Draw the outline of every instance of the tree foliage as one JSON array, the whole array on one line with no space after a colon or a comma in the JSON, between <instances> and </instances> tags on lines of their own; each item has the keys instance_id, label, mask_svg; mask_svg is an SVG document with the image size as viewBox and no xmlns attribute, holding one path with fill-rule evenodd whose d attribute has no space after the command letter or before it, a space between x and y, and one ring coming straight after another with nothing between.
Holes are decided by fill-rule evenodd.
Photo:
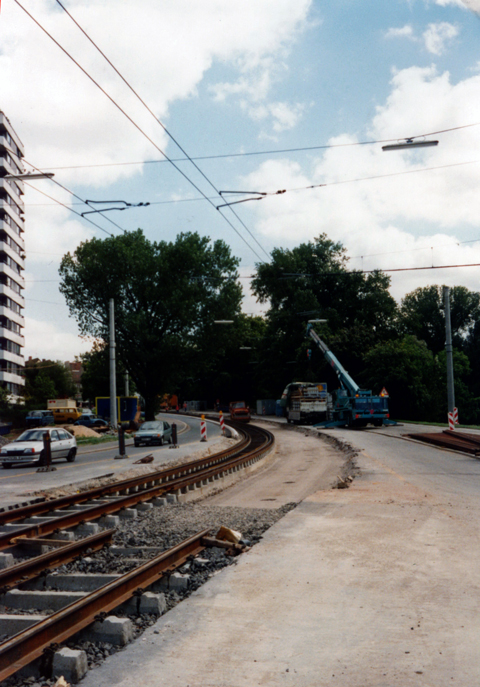
<instances>
[{"instance_id":1,"label":"tree foliage","mask_svg":"<svg viewBox=\"0 0 480 687\"><path fill-rule=\"evenodd\" d=\"M92 350L81 355L82 367L82 391L83 401L89 401L92 405L97 397L109 397L110 393L110 362L108 345L104 342L96 342L93 345ZM125 368L121 360L116 363L116 383L117 395L124 395L125 381ZM136 390L133 380L129 380L129 391L130 395L134 394Z\"/></svg>"},{"instance_id":2,"label":"tree foliage","mask_svg":"<svg viewBox=\"0 0 480 687\"><path fill-rule=\"evenodd\" d=\"M313 346L305 338L305 322L311 318L328 320L321 333L353 374L363 368L363 354L372 346L395 335L396 302L389 292L389 278L380 272L369 274L347 270L346 249L323 234L311 242L302 244L290 250L274 249L271 263L257 265L257 273L252 283L253 290L260 302L269 304L266 335L263 350L260 386L267 396L278 395L292 378L308 381L321 380L327 372L322 355L315 352L309 361L306 351Z\"/></svg>"},{"instance_id":3,"label":"tree foliage","mask_svg":"<svg viewBox=\"0 0 480 687\"><path fill-rule=\"evenodd\" d=\"M411 334L426 342L428 348L436 354L445 348L445 314L443 292L443 287L438 284L426 287L419 288L405 296L401 303L399 312L400 318L400 327L404 333ZM466 287L460 286L450 288L450 303L452 336L453 344L458 348L462 348L480 317L480 293L469 291Z\"/></svg>"},{"instance_id":4,"label":"tree foliage","mask_svg":"<svg viewBox=\"0 0 480 687\"><path fill-rule=\"evenodd\" d=\"M26 380L25 387L25 393L28 401L33 405L42 408L46 408L47 400L53 398L68 398L74 396L77 390L70 372L62 363L49 360L41 360L36 359L26 362L25 373Z\"/></svg>"},{"instance_id":5,"label":"tree foliage","mask_svg":"<svg viewBox=\"0 0 480 687\"><path fill-rule=\"evenodd\" d=\"M60 266L61 288L71 312L78 322L81 332L108 342L108 308L111 297L115 300L115 326L118 357L129 372L146 404L146 417L153 417L158 395L169 392L185 378L197 372L215 356L215 352L204 347L215 319L226 319L239 312L242 293L237 278L238 260L231 255L228 246L222 241L212 242L196 233L180 233L174 242L149 242L141 230L102 240L96 238L81 244L74 253L65 255Z\"/></svg>"}]
</instances>

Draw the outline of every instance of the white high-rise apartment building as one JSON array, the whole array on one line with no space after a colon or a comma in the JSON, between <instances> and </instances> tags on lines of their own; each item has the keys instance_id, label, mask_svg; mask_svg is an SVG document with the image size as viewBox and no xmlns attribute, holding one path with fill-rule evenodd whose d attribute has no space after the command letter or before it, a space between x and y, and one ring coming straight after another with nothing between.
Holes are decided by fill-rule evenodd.
<instances>
[{"instance_id":1,"label":"white high-rise apartment building","mask_svg":"<svg viewBox=\"0 0 480 687\"><path fill-rule=\"evenodd\" d=\"M24 174L22 159L24 152L23 145L4 113L0 109L0 386L5 388L15 398L22 395L25 380L22 374L24 367L24 359L22 350L24 346L24 318L23 314L25 303L23 293L25 284L23 275L25 254L24 231L24 204L22 198L24 191L23 181L6 177Z\"/></svg>"}]
</instances>

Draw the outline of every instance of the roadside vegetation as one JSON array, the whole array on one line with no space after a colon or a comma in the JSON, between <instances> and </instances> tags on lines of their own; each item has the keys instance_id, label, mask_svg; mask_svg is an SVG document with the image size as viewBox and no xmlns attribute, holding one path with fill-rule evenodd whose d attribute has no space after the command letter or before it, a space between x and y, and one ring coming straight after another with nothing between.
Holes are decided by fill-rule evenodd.
<instances>
[{"instance_id":1,"label":"roadside vegetation","mask_svg":"<svg viewBox=\"0 0 480 687\"><path fill-rule=\"evenodd\" d=\"M380 271L365 273L350 269L345 247L324 235L291 249L274 248L270 261L256 264L251 289L264 310L263 316L241 314L242 290L238 272L239 263L225 243L192 233L180 233L174 242L148 242L141 230L102 240L96 238L81 244L73 254L65 254L60 267L61 289L82 333L96 338L91 352L82 355L84 399L109 395L108 317L109 299L114 298L117 360L117 389L122 391L124 374L128 369L131 392L137 390L145 401L145 419L153 419L163 394L175 394L181 400L202 399L211 406L219 399L223 405L234 400L278 399L286 385L293 381L325 381L330 391L339 385L335 374L305 333L308 319L323 320L314 327L359 385L378 394L384 386L389 393L391 417L412 421L444 424L447 417L445 327L442 285L417 288L397 303L389 291L390 277ZM450 288L456 401L462 425L480 425L480 294L460 285ZM26 367L26 405L12 407L0 389L0 416L20 427L27 410L46 407L46 398L72 395L64 366L53 361L34 361ZM230 324L217 324L218 320L228 320Z\"/></svg>"}]
</instances>

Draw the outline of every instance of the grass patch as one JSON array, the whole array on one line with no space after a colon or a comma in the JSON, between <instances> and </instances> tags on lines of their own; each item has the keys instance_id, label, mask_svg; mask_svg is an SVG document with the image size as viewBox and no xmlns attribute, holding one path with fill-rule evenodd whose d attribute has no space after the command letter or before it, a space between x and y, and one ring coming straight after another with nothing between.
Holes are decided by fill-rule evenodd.
<instances>
[{"instance_id":1,"label":"grass patch","mask_svg":"<svg viewBox=\"0 0 480 687\"><path fill-rule=\"evenodd\" d=\"M77 437L76 440L78 446L87 445L92 445L108 443L117 442L118 438L115 436L103 436L99 437Z\"/></svg>"}]
</instances>

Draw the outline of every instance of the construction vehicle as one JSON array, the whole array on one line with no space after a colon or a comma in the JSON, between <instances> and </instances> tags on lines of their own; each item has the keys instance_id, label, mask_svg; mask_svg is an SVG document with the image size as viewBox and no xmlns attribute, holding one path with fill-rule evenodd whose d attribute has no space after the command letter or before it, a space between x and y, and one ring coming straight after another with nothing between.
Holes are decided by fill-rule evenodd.
<instances>
[{"instance_id":1,"label":"construction vehicle","mask_svg":"<svg viewBox=\"0 0 480 687\"><path fill-rule=\"evenodd\" d=\"M328 400L327 387L326 383L294 382L287 385L278 404L285 409L285 415L288 422L307 424L323 421L327 419L328 405Z\"/></svg>"},{"instance_id":2,"label":"construction vehicle","mask_svg":"<svg viewBox=\"0 0 480 687\"><path fill-rule=\"evenodd\" d=\"M239 401L235 402L231 402L229 406L230 418L231 420L249 422L251 418L249 405L248 407L244 401Z\"/></svg>"},{"instance_id":3,"label":"construction vehicle","mask_svg":"<svg viewBox=\"0 0 480 687\"><path fill-rule=\"evenodd\" d=\"M397 424L389 419L388 394L384 388L379 396L372 395L372 391L361 389L344 368L322 339L316 333L310 322L307 327L307 334L316 344L337 375L340 384L340 388L332 392L328 410L328 417L326 421L315 425L323 427L343 426L354 427L364 427L370 424L377 426Z\"/></svg>"}]
</instances>

